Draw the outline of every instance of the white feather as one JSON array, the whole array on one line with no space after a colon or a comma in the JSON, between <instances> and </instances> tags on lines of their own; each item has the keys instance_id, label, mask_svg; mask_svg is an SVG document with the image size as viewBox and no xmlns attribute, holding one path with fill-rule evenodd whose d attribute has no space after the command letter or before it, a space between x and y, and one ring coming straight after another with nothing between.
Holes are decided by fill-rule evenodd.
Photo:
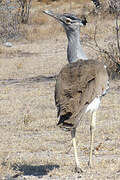
<instances>
[{"instance_id":1,"label":"white feather","mask_svg":"<svg viewBox=\"0 0 120 180\"><path fill-rule=\"evenodd\" d=\"M90 111L91 112L96 111L98 108L100 104L100 97L96 97L87 107L86 112Z\"/></svg>"}]
</instances>

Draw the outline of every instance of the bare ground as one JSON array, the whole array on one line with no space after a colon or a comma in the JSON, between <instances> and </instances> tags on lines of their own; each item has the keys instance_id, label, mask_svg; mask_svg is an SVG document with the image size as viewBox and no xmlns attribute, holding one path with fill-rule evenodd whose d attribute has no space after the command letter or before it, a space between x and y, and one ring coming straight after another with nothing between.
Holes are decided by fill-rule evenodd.
<instances>
[{"instance_id":1,"label":"bare ground","mask_svg":"<svg viewBox=\"0 0 120 180\"><path fill-rule=\"evenodd\" d=\"M94 168L90 169L88 166L89 146L89 126L90 114L87 114L81 123L77 130L77 142L79 159L81 167L83 170L83 174L76 174L74 171L74 167L75 163L74 158L73 147L69 151L69 146L71 142L71 138L70 133L67 133L56 127L57 120L56 115L56 110L54 102L54 88L56 75L58 74L63 65L67 63L66 58L66 47L65 36L63 32L60 32L59 35L53 36L52 34L40 40L31 42L27 41L17 42L13 43L13 47L9 48L2 47L3 53L1 53L0 66L0 148L0 180L11 180L15 179L20 180L55 179L70 179L93 180L120 180L120 81L110 81L110 89L107 95L102 100L100 108L97 114L97 126L95 134L94 163ZM90 48L85 47L87 53L91 57L95 56L94 52L89 49ZM103 38L109 38L109 33L107 37Z\"/></svg>"}]
</instances>

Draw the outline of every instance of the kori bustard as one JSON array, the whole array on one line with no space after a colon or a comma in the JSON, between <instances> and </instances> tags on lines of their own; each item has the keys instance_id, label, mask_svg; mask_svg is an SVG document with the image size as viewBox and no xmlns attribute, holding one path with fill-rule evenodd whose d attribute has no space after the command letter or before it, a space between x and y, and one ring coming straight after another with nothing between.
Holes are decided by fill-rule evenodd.
<instances>
[{"instance_id":1,"label":"kori bustard","mask_svg":"<svg viewBox=\"0 0 120 180\"><path fill-rule=\"evenodd\" d=\"M89 166L92 167L92 157L93 145L94 135L96 116L96 112L99 106L101 98L105 94L109 84L108 79L108 75L106 69L104 65L98 61L93 60L89 60L85 54L81 46L80 37L80 27L87 24L86 18L80 19L72 14L67 13L63 14L58 14L45 10L44 13L51 16L61 23L65 30L67 36L68 42L67 52L67 56L69 63L63 67L58 76L56 81L55 90L55 101L57 108L57 116L59 117L58 126L64 129L72 131L71 132L75 156L76 168L77 172L81 172L79 165L75 137L76 129L84 114L89 111L92 113L92 116L90 124L90 149L89 162Z\"/></svg>"}]
</instances>

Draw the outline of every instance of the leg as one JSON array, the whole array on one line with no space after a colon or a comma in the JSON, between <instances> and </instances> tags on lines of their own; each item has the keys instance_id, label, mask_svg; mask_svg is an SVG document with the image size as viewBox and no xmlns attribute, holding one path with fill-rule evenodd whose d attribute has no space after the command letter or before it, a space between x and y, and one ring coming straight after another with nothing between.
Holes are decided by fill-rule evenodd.
<instances>
[{"instance_id":1,"label":"leg","mask_svg":"<svg viewBox=\"0 0 120 180\"><path fill-rule=\"evenodd\" d=\"M92 167L93 165L92 158L92 154L94 147L94 135L96 124L96 112L95 110L92 114L92 116L90 126L90 149L89 162L89 166Z\"/></svg>"},{"instance_id":2,"label":"leg","mask_svg":"<svg viewBox=\"0 0 120 180\"><path fill-rule=\"evenodd\" d=\"M75 170L80 173L81 172L83 171L79 168L79 164L77 152L76 142L75 138L76 128L75 128L71 130L71 134L73 143L74 151L75 156L76 166Z\"/></svg>"}]
</instances>

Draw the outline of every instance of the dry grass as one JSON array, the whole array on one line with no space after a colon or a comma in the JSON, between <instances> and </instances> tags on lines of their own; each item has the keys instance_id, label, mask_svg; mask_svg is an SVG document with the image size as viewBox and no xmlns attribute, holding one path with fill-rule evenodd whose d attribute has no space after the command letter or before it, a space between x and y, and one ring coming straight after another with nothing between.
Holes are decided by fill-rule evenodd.
<instances>
[{"instance_id":1,"label":"dry grass","mask_svg":"<svg viewBox=\"0 0 120 180\"><path fill-rule=\"evenodd\" d=\"M21 25L21 31L24 35L24 38L29 41L33 41L46 38L46 37L50 37L51 34L54 34L55 36L61 32L62 31L63 33L63 29L60 25L59 27L56 22L51 20L51 18L49 21L49 17L43 14L41 10L39 10L33 15L31 15L29 24L27 25L28 24L24 25Z\"/></svg>"},{"instance_id":2,"label":"dry grass","mask_svg":"<svg viewBox=\"0 0 120 180\"><path fill-rule=\"evenodd\" d=\"M17 54L18 51L14 48L9 48L1 45L0 48L0 53L1 55L10 56Z\"/></svg>"},{"instance_id":3,"label":"dry grass","mask_svg":"<svg viewBox=\"0 0 120 180\"><path fill-rule=\"evenodd\" d=\"M44 25L48 23L48 18L49 20L48 16L47 16L43 14L41 9L38 9L35 13L34 11L34 15L32 14L31 13L30 20L30 24L37 25Z\"/></svg>"},{"instance_id":4,"label":"dry grass","mask_svg":"<svg viewBox=\"0 0 120 180\"><path fill-rule=\"evenodd\" d=\"M63 28L55 22L55 20L42 13L42 10L48 8L46 4L48 2L51 2L49 1L45 2L47 1L42 0L40 4L37 4L37 6L35 6L35 2L32 3L34 10L31 10L31 14L29 20L29 25L22 25L21 28L22 33L23 33L26 40L31 41L38 40L51 35L52 34L54 34L56 36L62 32L63 32ZM74 12L78 15L81 16L81 15L89 12L91 7L92 7L92 4L91 4L87 8L86 3L90 2L88 1L82 1L84 0L78 1L76 0L71 2L72 3L70 6L70 2L69 2L65 0L66 1L58 1L58 3L54 2L50 5L51 9L56 9L56 13L58 11L58 7L61 7L61 12L69 12L71 7L73 11ZM76 10L76 8L79 8L79 14ZM93 18L92 16L91 19Z\"/></svg>"},{"instance_id":5,"label":"dry grass","mask_svg":"<svg viewBox=\"0 0 120 180\"><path fill-rule=\"evenodd\" d=\"M60 33L62 30L63 32L63 28L60 27L55 24L52 25L54 26L51 26L47 25L42 27L42 26L39 27L38 25L34 26L36 25L28 26L29 25L22 26L21 31L23 32L24 36L24 37L26 40L31 42L32 41L43 39L46 39L46 37L50 37L51 34L55 34L56 35ZM49 30L46 30L47 29Z\"/></svg>"}]
</instances>

